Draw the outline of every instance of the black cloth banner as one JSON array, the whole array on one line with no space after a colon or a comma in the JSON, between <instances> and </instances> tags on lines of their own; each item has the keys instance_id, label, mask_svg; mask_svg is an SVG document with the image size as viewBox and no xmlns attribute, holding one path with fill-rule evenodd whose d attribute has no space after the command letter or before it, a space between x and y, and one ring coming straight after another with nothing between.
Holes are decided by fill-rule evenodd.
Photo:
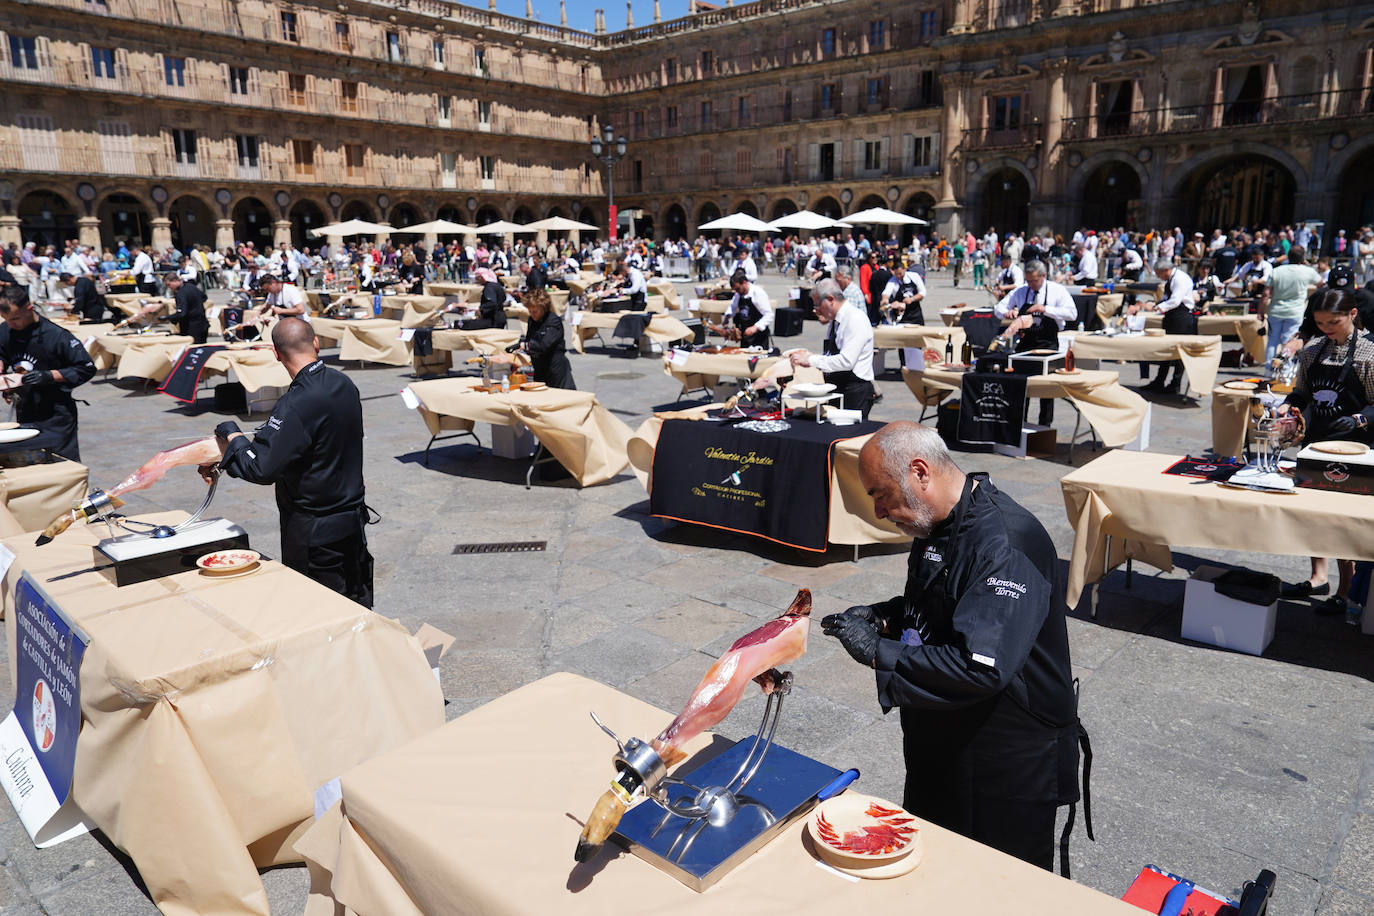
<instances>
[{"instance_id":1,"label":"black cloth banner","mask_svg":"<svg viewBox=\"0 0 1374 916\"><path fill-rule=\"evenodd\" d=\"M414 330L412 339L413 351L413 355L419 357L429 356L433 354L433 330L430 328L418 328Z\"/></svg>"},{"instance_id":2,"label":"black cloth banner","mask_svg":"<svg viewBox=\"0 0 1374 916\"><path fill-rule=\"evenodd\" d=\"M158 390L185 403L193 403L205 365L211 355L227 348L222 345L206 345L186 348L174 364L171 370Z\"/></svg>"},{"instance_id":3,"label":"black cloth banner","mask_svg":"<svg viewBox=\"0 0 1374 916\"><path fill-rule=\"evenodd\" d=\"M611 336L615 338L629 338L637 341L644 334L652 320L652 316L648 314L634 313L628 313L619 318Z\"/></svg>"},{"instance_id":4,"label":"black cloth banner","mask_svg":"<svg viewBox=\"0 0 1374 916\"><path fill-rule=\"evenodd\" d=\"M713 421L669 420L662 424L654 456L650 514L657 516L756 536L804 550L823 552L828 544L831 466L834 442L871 434L884 425L873 421L844 427L792 419L788 429L767 434L742 428L737 424Z\"/></svg>"},{"instance_id":5,"label":"black cloth banner","mask_svg":"<svg viewBox=\"0 0 1374 916\"><path fill-rule=\"evenodd\" d=\"M1005 373L981 373L971 372L963 375L958 427L958 439L962 442L1019 446L1026 401L1027 380L1025 376Z\"/></svg>"}]
</instances>

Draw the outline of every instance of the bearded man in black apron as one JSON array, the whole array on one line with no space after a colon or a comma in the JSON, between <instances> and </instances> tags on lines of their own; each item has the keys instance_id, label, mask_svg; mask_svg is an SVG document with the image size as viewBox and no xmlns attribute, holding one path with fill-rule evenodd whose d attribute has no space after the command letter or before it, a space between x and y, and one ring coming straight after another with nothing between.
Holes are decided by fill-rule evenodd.
<instances>
[{"instance_id":1,"label":"bearded man in black apron","mask_svg":"<svg viewBox=\"0 0 1374 916\"><path fill-rule=\"evenodd\" d=\"M1314 295L1309 306L1320 335L1298 353L1298 370L1293 389L1281 409L1286 413L1301 412L1306 424L1306 441L1349 440L1370 444L1374 439L1371 430L1374 419L1374 339L1360 332L1357 322L1357 301L1351 290L1328 289ZM1327 558L1312 558L1312 573L1308 581L1286 584L1282 590L1285 597L1305 597L1329 593ZM1344 559L1338 561L1339 583L1335 595L1314 607L1320 614L1344 614L1354 563Z\"/></svg>"},{"instance_id":2,"label":"bearded man in black apron","mask_svg":"<svg viewBox=\"0 0 1374 916\"><path fill-rule=\"evenodd\" d=\"M1014 353L1041 349L1057 351L1059 347L1058 335L1068 322L1077 320L1077 307L1067 289L1061 284L1048 280L1045 263L1031 260L1024 269L1025 282L999 301L994 310L999 319L1012 319L1002 335L1005 340L1015 340ZM1049 426L1053 424L1054 398L1041 398L1038 425Z\"/></svg>"},{"instance_id":3,"label":"bearded man in black apron","mask_svg":"<svg viewBox=\"0 0 1374 916\"><path fill-rule=\"evenodd\" d=\"M826 383L834 385L837 392L842 395L844 409L860 411L863 420L867 420L874 393L873 356L873 328L868 322L866 312L846 301L836 280L822 280L816 284L814 291L816 316L827 327L822 356L803 351L793 352L790 357L793 366L810 367L821 370Z\"/></svg>"}]
</instances>

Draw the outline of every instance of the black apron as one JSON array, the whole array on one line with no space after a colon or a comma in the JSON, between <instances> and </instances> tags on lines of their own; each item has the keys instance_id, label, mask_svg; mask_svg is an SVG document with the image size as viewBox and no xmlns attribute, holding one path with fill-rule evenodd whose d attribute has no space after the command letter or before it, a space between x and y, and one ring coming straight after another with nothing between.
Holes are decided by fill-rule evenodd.
<instances>
[{"instance_id":1,"label":"black apron","mask_svg":"<svg viewBox=\"0 0 1374 916\"><path fill-rule=\"evenodd\" d=\"M374 562L369 550L365 530L370 514L366 506L356 508L326 515L318 515L304 511L279 509L283 564L334 591L368 608L374 605Z\"/></svg>"},{"instance_id":2,"label":"black apron","mask_svg":"<svg viewBox=\"0 0 1374 916\"><path fill-rule=\"evenodd\" d=\"M1353 369L1353 359L1358 336L1356 332L1350 337L1347 357L1341 366L1333 366L1322 362L1327 349L1333 343L1329 337L1325 339L1306 375L1311 401L1304 415L1306 426L1306 442L1316 442L1328 439L1349 439L1366 442L1370 428L1357 428L1345 434L1334 434L1329 431L1330 424L1339 417L1355 415L1370 405L1365 397L1363 384Z\"/></svg>"},{"instance_id":3,"label":"black apron","mask_svg":"<svg viewBox=\"0 0 1374 916\"><path fill-rule=\"evenodd\" d=\"M1059 329L1057 320L1045 314L1030 315L1034 324L1020 332L1014 352L1024 352L1037 349L1059 350ZM1037 298L1045 291L1043 286L1040 291L1033 293L1030 299L1018 309L1017 317L1026 316L1030 308L1037 304Z\"/></svg>"},{"instance_id":4,"label":"black apron","mask_svg":"<svg viewBox=\"0 0 1374 916\"><path fill-rule=\"evenodd\" d=\"M734 317L734 325L741 333L741 347L755 347L770 348L770 331L765 327L752 335L743 335L746 329L757 324L763 317L763 313L756 305L751 296L739 296L739 300Z\"/></svg>"},{"instance_id":5,"label":"black apron","mask_svg":"<svg viewBox=\"0 0 1374 916\"><path fill-rule=\"evenodd\" d=\"M907 305L901 319L901 323L908 324L925 324L920 301ZM898 301L903 301L907 295L916 294L916 284L907 280L905 276L899 282L897 297Z\"/></svg>"},{"instance_id":6,"label":"black apron","mask_svg":"<svg viewBox=\"0 0 1374 916\"><path fill-rule=\"evenodd\" d=\"M833 372L823 372L825 383L836 385L836 391L843 396L842 405L844 409L859 410L863 420L867 420L874 393L873 382L860 378L851 370L841 370ZM828 356L838 355L840 351L836 339L837 321L832 319L828 335L823 342L822 354Z\"/></svg>"}]
</instances>

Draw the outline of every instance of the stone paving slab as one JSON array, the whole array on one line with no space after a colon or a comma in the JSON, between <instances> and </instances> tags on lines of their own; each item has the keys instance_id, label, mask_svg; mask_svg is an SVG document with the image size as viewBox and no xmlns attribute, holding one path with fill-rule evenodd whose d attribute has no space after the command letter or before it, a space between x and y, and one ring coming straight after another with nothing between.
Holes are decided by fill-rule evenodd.
<instances>
[{"instance_id":1,"label":"stone paving slab","mask_svg":"<svg viewBox=\"0 0 1374 916\"><path fill-rule=\"evenodd\" d=\"M805 554L743 536L651 519L642 488L629 472L602 486L580 491L563 480L524 488L524 464L493 457L467 440L437 444L423 465L427 432L396 395L409 378L405 369L345 366L364 396L368 498L384 519L368 532L377 561L377 610L414 629L426 621L458 638L439 668L449 719L555 670L591 676L668 709L678 708L712 662L733 640L788 604L799 586L813 590L816 617L901 592L906 564L905 548L878 546ZM1128 588L1123 570L1105 580L1097 620L1090 619L1086 599L1068 623L1074 670L1082 681L1082 715L1093 736L1096 842L1088 842L1080 822L1072 843L1073 878L1118 897L1145 862L1186 873L1203 885L1232 895L1263 866L1280 874L1274 915L1374 913L1374 655L1374 642L1299 603L1281 603L1275 642L1260 659L1187 643L1178 638L1184 578L1200 563L1233 563L1293 578L1307 574L1305 558L1190 549L1168 574L1137 565ZM865 791L900 800L903 777L899 718L878 709L873 678L814 626L778 733L784 744L838 766L859 766ZM6 802L0 806L0 914L153 914L131 863L101 838L85 837L46 851L34 850ZM184 408L140 385L99 378L82 389L82 448L95 482L107 486L174 441L207 434L222 417L208 398ZM1058 478L1098 455L1084 442L1067 458L1073 411L1057 411L1060 447L1055 460L1020 460L991 455L955 455L965 470L989 470L999 485L1038 515L1064 558L1073 544ZM654 360L594 346L571 358L576 381L633 428L656 408L674 405L679 389ZM1210 404L1152 395L1154 451L1197 451L1210 443ZM257 547L277 550L277 516L269 489L226 480L214 508L246 525ZM194 507L200 486L187 468L130 500L133 511ZM303 867L281 867L262 874L274 913L300 913L309 884ZM920 410L898 374L882 376L875 420L914 419ZM546 552L452 556L455 543L545 539ZM738 739L754 731L763 703L751 695L720 725L722 735ZM927 312L980 296L936 275ZM779 343L819 347L820 329L811 321L802 336ZM785 297L786 284L769 274L763 284L775 301ZM1135 366L1120 367L1125 385L1141 384ZM0 698L13 698L6 671L0 665ZM588 723L587 742L600 746L605 739Z\"/></svg>"}]
</instances>

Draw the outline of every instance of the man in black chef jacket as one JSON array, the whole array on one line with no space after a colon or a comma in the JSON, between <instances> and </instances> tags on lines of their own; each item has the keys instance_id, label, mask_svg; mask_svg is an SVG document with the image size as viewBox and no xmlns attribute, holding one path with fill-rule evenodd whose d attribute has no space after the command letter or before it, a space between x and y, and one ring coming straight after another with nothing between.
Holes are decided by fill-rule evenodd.
<instances>
[{"instance_id":1,"label":"man in black chef jacket","mask_svg":"<svg viewBox=\"0 0 1374 916\"><path fill-rule=\"evenodd\" d=\"M1043 868L1052 868L1056 806L1077 801L1078 724L1065 621L1064 591L1054 545L1039 521L980 474L965 476L953 462L934 429L899 421L879 430L860 452L860 478L879 518L888 518L913 539L905 594L871 606L858 606L822 619L824 633L837 637L852 657L875 670L878 699L884 712L900 707L907 772L903 804L910 812Z\"/></svg>"},{"instance_id":2,"label":"man in black chef jacket","mask_svg":"<svg viewBox=\"0 0 1374 916\"><path fill-rule=\"evenodd\" d=\"M108 307L106 300L100 295L92 278L86 274L75 276L64 273L60 275L60 283L72 287L73 293L71 310L80 316L82 321L91 322L103 322L107 314L118 316L116 311Z\"/></svg>"},{"instance_id":3,"label":"man in black chef jacket","mask_svg":"<svg viewBox=\"0 0 1374 916\"><path fill-rule=\"evenodd\" d=\"M195 345L205 345L209 331L208 318L205 309L206 295L196 283L184 281L179 274L169 274L164 281L176 304L176 311L168 316L168 321L177 325L180 333L191 336Z\"/></svg>"},{"instance_id":4,"label":"man in black chef jacket","mask_svg":"<svg viewBox=\"0 0 1374 916\"><path fill-rule=\"evenodd\" d=\"M16 418L20 424L40 430L39 435L25 441L25 449L45 448L55 455L79 462L77 409L71 391L94 376L96 368L83 346L71 333L36 313L24 288L6 287L0 297L0 358L5 373L22 373L22 388L4 392L6 402L17 400Z\"/></svg>"},{"instance_id":5,"label":"man in black chef jacket","mask_svg":"<svg viewBox=\"0 0 1374 916\"><path fill-rule=\"evenodd\" d=\"M358 389L343 373L325 366L318 356L318 341L309 323L289 316L276 323L271 335L274 352L293 380L265 423L250 440L232 420L217 425L214 434L224 442L225 453L219 467L231 476L260 484L274 484L280 518L282 563L370 609L373 602L373 559L368 550L364 528L368 511L364 503L362 410Z\"/></svg>"}]
</instances>

